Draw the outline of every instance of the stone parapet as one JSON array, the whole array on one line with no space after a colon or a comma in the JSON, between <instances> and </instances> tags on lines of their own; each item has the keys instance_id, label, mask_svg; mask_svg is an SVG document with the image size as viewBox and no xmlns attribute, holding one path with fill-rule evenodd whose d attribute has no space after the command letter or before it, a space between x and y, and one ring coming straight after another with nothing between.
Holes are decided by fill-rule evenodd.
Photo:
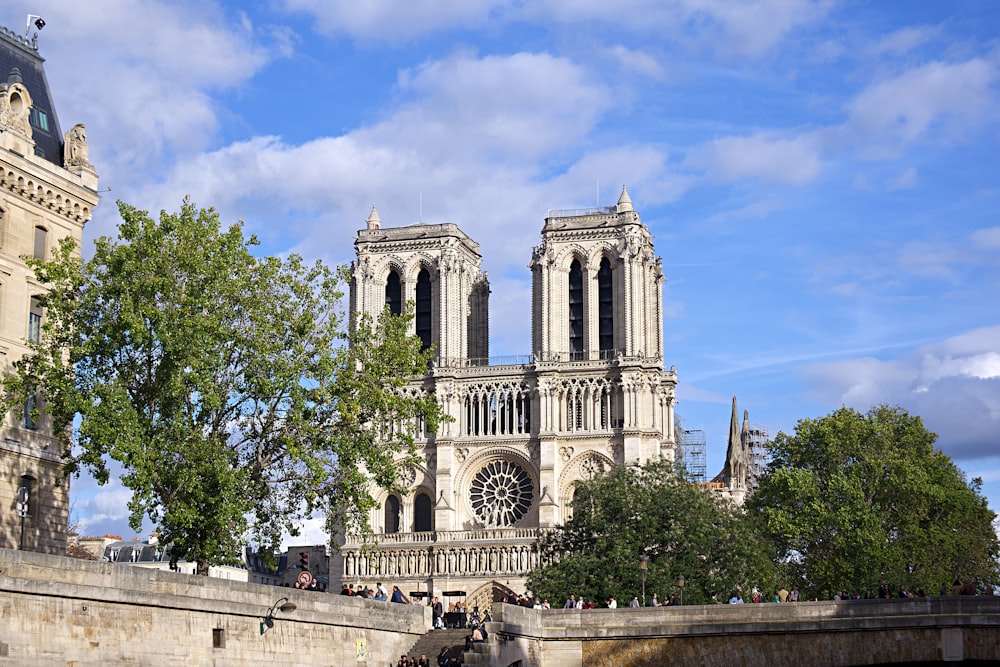
<instances>
[{"instance_id":1,"label":"stone parapet","mask_svg":"<svg viewBox=\"0 0 1000 667\"><path fill-rule=\"evenodd\" d=\"M366 663L389 664L430 627L430 609L289 589L148 570L112 564L0 549L0 591L6 603L0 607L0 664L51 664L95 665L118 664L169 665L238 665L277 662L292 665L339 665L359 663L358 651L364 649ZM261 636L260 623L275 602L284 597L297 606L294 611L275 614L274 627Z\"/></svg>"},{"instance_id":2,"label":"stone parapet","mask_svg":"<svg viewBox=\"0 0 1000 667\"><path fill-rule=\"evenodd\" d=\"M1000 597L946 597L916 599L794 603L790 604L721 605L605 610L532 610L504 604L495 605L491 664L509 665L518 660L539 667L635 665L706 665L761 664L796 667L807 663L811 665L862 665L898 662L983 661L1000 659Z\"/></svg>"}]
</instances>

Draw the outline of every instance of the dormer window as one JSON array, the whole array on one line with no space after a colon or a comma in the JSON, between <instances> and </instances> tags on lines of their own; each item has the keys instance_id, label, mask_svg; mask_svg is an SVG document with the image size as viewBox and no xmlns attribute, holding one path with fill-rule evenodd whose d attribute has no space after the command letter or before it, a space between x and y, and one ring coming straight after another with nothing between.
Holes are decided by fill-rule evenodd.
<instances>
[{"instance_id":1,"label":"dormer window","mask_svg":"<svg viewBox=\"0 0 1000 667\"><path fill-rule=\"evenodd\" d=\"M32 126L37 129L45 132L49 132L49 123L47 115L44 111L31 107L29 115L29 121Z\"/></svg>"}]
</instances>

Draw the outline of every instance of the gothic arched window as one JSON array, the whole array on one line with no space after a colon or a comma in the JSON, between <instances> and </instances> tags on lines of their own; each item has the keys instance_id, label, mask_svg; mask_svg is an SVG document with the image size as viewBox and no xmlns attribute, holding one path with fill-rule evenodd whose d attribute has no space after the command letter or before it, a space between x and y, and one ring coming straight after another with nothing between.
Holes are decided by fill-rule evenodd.
<instances>
[{"instance_id":1,"label":"gothic arched window","mask_svg":"<svg viewBox=\"0 0 1000 667\"><path fill-rule=\"evenodd\" d=\"M598 313L599 335L599 350L603 353L601 357L607 357L609 352L614 348L613 292L612 287L612 271L610 262L606 256L601 260L598 275Z\"/></svg>"},{"instance_id":2,"label":"gothic arched window","mask_svg":"<svg viewBox=\"0 0 1000 667\"><path fill-rule=\"evenodd\" d=\"M414 504L414 532L429 532L433 530L433 514L431 498L427 493L421 493L416 496Z\"/></svg>"},{"instance_id":3,"label":"gothic arched window","mask_svg":"<svg viewBox=\"0 0 1000 667\"><path fill-rule=\"evenodd\" d=\"M398 497L394 495L390 495L386 500L384 510L384 518L385 520L384 533L398 533L400 529L400 502Z\"/></svg>"},{"instance_id":4,"label":"gothic arched window","mask_svg":"<svg viewBox=\"0 0 1000 667\"><path fill-rule=\"evenodd\" d=\"M570 267L569 278L569 351L571 360L583 360L584 320L583 287L583 276L580 262L574 259Z\"/></svg>"},{"instance_id":5,"label":"gothic arched window","mask_svg":"<svg viewBox=\"0 0 1000 667\"><path fill-rule=\"evenodd\" d=\"M416 334L421 339L423 351L431 347L432 340L431 327L432 315L431 282L429 272L422 268L418 275L416 286L416 303L415 320Z\"/></svg>"},{"instance_id":6,"label":"gothic arched window","mask_svg":"<svg viewBox=\"0 0 1000 667\"><path fill-rule=\"evenodd\" d=\"M402 313L402 297L400 280L399 275L395 270L392 270L387 277L385 288L385 301L389 308L391 314L398 315Z\"/></svg>"}]
</instances>

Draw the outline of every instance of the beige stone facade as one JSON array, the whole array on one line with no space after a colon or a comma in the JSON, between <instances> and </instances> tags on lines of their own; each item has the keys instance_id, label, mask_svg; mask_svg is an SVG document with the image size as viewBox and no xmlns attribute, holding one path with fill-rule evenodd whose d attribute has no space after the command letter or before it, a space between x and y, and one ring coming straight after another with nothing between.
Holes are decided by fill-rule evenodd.
<instances>
[{"instance_id":1,"label":"beige stone facade","mask_svg":"<svg viewBox=\"0 0 1000 667\"><path fill-rule=\"evenodd\" d=\"M61 135L35 41L26 39L0 27L0 157L0 372L10 372L13 363L27 352L27 340L37 336L44 315L36 298L43 290L26 264L24 256L49 257L61 238L71 237L80 245L83 227L98 201L96 172L89 163L85 132L82 124ZM63 474L59 446L41 404L35 402L4 416L0 433L0 548L20 548L47 553L65 553L68 518L69 481Z\"/></svg>"},{"instance_id":2,"label":"beige stone facade","mask_svg":"<svg viewBox=\"0 0 1000 667\"><path fill-rule=\"evenodd\" d=\"M577 482L616 466L674 457L674 369L664 369L661 261L654 254L651 236L624 189L618 204L609 208L548 212L539 243L532 251L532 351L520 358L488 359L488 289L478 245L453 224L385 227L374 210L356 239L350 311L375 313L413 301L417 309L413 332L435 347L436 357L429 374L417 384L434 395L453 420L420 439L424 464L401 472L411 491L401 498L378 490L381 507L371 518L380 550L367 554L349 537L338 558L345 582L390 581L407 591L464 591L469 605L487 605L503 590L523 591L525 574L538 564L538 532L566 521Z\"/></svg>"}]
</instances>

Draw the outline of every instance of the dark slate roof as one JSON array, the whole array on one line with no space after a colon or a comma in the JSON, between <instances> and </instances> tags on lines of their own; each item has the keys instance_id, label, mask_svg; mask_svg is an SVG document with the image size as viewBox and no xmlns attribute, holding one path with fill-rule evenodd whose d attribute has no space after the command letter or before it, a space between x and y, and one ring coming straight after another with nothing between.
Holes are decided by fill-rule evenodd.
<instances>
[{"instance_id":1,"label":"dark slate roof","mask_svg":"<svg viewBox=\"0 0 1000 667\"><path fill-rule=\"evenodd\" d=\"M28 39L9 29L0 26L0 83L9 83L12 71L16 68L20 74L20 82L27 88L32 100L34 108L45 113L48 118L48 132L32 126L33 138L36 143L36 152L49 161L59 166L63 165L63 136L54 107L52 97L43 67L44 59L38 54L36 38Z\"/></svg>"}]
</instances>

